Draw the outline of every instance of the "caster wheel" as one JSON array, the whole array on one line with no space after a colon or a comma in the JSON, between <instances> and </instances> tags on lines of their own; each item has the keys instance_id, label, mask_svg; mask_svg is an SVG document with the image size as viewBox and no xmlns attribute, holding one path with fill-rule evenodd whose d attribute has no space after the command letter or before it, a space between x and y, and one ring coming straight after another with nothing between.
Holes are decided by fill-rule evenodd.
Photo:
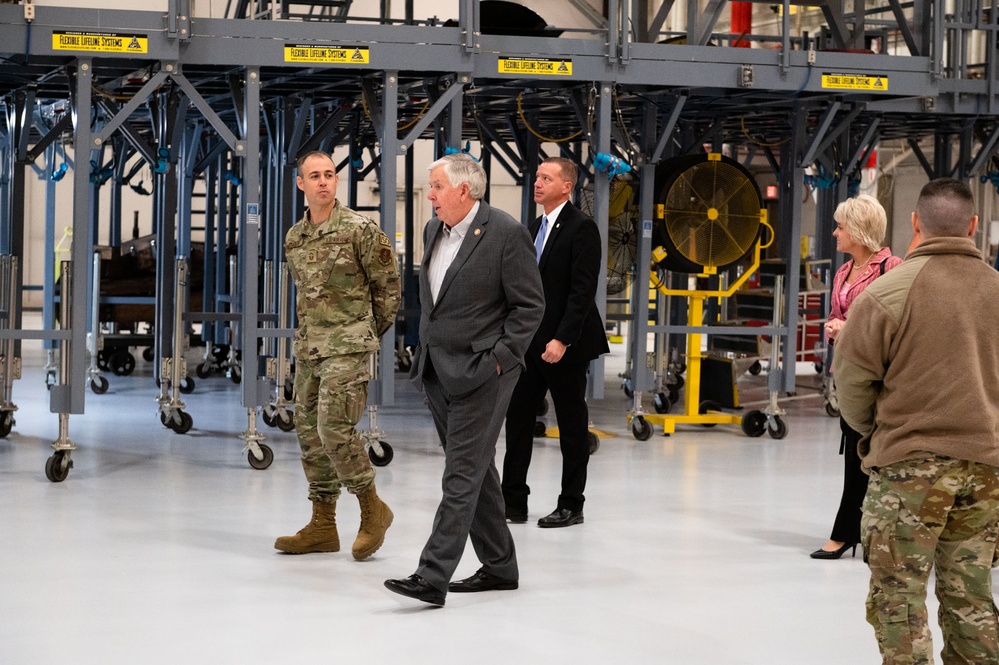
<instances>
[{"instance_id":1,"label":"caster wheel","mask_svg":"<svg viewBox=\"0 0 999 665\"><path fill-rule=\"evenodd\" d=\"M547 429L546 424L542 421L536 421L534 425L533 434L535 438L541 438L545 437Z\"/></svg>"},{"instance_id":2,"label":"caster wheel","mask_svg":"<svg viewBox=\"0 0 999 665\"><path fill-rule=\"evenodd\" d=\"M370 447L368 450L369 459L373 465L380 467L388 465L392 460L394 456L394 452L391 446L387 443L383 441L378 441L378 443L382 449L382 454L378 455L374 447Z\"/></svg>"},{"instance_id":3,"label":"caster wheel","mask_svg":"<svg viewBox=\"0 0 999 665\"><path fill-rule=\"evenodd\" d=\"M266 469L272 464L274 457L272 449L268 446L263 444L259 444L259 448L262 455L262 459L257 459L257 458L252 451L248 451L247 456L249 464L252 468L260 470Z\"/></svg>"},{"instance_id":4,"label":"caster wheel","mask_svg":"<svg viewBox=\"0 0 999 665\"><path fill-rule=\"evenodd\" d=\"M277 427L277 420L278 416L276 414L270 414L265 408L262 412L262 419L265 425L272 427Z\"/></svg>"},{"instance_id":5,"label":"caster wheel","mask_svg":"<svg viewBox=\"0 0 999 665\"><path fill-rule=\"evenodd\" d=\"M543 399L539 402L536 413L537 417L542 417L547 414L549 409L549 405L547 399Z\"/></svg>"},{"instance_id":6,"label":"caster wheel","mask_svg":"<svg viewBox=\"0 0 999 665\"><path fill-rule=\"evenodd\" d=\"M161 411L159 415L160 420L163 425L172 429L172 426L168 423L172 422L168 417L167 413Z\"/></svg>"},{"instance_id":7,"label":"caster wheel","mask_svg":"<svg viewBox=\"0 0 999 665\"><path fill-rule=\"evenodd\" d=\"M672 405L672 402L666 393L656 393L653 397L653 403L656 413L663 414L669 413Z\"/></svg>"},{"instance_id":8,"label":"caster wheel","mask_svg":"<svg viewBox=\"0 0 999 665\"><path fill-rule=\"evenodd\" d=\"M836 418L840 417L840 412L838 408L830 401L826 401L824 407L826 412L829 417Z\"/></svg>"},{"instance_id":9,"label":"caster wheel","mask_svg":"<svg viewBox=\"0 0 999 665\"><path fill-rule=\"evenodd\" d=\"M634 392L630 380L625 380L622 384L622 388L625 394L629 399L634 397Z\"/></svg>"},{"instance_id":10,"label":"caster wheel","mask_svg":"<svg viewBox=\"0 0 999 665\"><path fill-rule=\"evenodd\" d=\"M592 455L596 453L599 449L600 445L600 438L594 433L588 430L587 436L589 447L589 454Z\"/></svg>"},{"instance_id":11,"label":"caster wheel","mask_svg":"<svg viewBox=\"0 0 999 665\"><path fill-rule=\"evenodd\" d=\"M407 355L398 357L397 365L400 372L409 372L412 367L412 359Z\"/></svg>"},{"instance_id":12,"label":"caster wheel","mask_svg":"<svg viewBox=\"0 0 999 665\"><path fill-rule=\"evenodd\" d=\"M181 423L175 427L175 433L182 434L189 432L193 425L193 417L189 414L183 411L180 411Z\"/></svg>"},{"instance_id":13,"label":"caster wheel","mask_svg":"<svg viewBox=\"0 0 999 665\"><path fill-rule=\"evenodd\" d=\"M778 417L774 417L773 422L768 424L768 431L771 438L776 439L781 439L785 438L788 432L787 425Z\"/></svg>"},{"instance_id":14,"label":"caster wheel","mask_svg":"<svg viewBox=\"0 0 999 665\"><path fill-rule=\"evenodd\" d=\"M0 438L4 438L9 435L15 422L13 416L13 411L8 410L0 412Z\"/></svg>"},{"instance_id":15,"label":"caster wheel","mask_svg":"<svg viewBox=\"0 0 999 665\"><path fill-rule=\"evenodd\" d=\"M653 430L652 426L643 417L639 416L632 420L632 432L634 437L638 440L643 441L647 440L652 437Z\"/></svg>"},{"instance_id":16,"label":"caster wheel","mask_svg":"<svg viewBox=\"0 0 999 665\"><path fill-rule=\"evenodd\" d=\"M748 369L748 371L751 375L755 376L759 375L762 371L762 366L759 360L754 362Z\"/></svg>"},{"instance_id":17,"label":"caster wheel","mask_svg":"<svg viewBox=\"0 0 999 665\"><path fill-rule=\"evenodd\" d=\"M180 380L179 391L184 394L190 394L194 392L195 388L195 380L189 377L185 377Z\"/></svg>"},{"instance_id":18,"label":"caster wheel","mask_svg":"<svg viewBox=\"0 0 999 665\"><path fill-rule=\"evenodd\" d=\"M45 467L45 473L47 478L52 482L61 482L65 480L72 465L71 460L67 459L66 451L57 451L47 459Z\"/></svg>"},{"instance_id":19,"label":"caster wheel","mask_svg":"<svg viewBox=\"0 0 999 665\"><path fill-rule=\"evenodd\" d=\"M824 368L824 364L820 361L816 361L815 363L814 361L814 368L816 373L818 374L822 374Z\"/></svg>"},{"instance_id":20,"label":"caster wheel","mask_svg":"<svg viewBox=\"0 0 999 665\"><path fill-rule=\"evenodd\" d=\"M125 376L131 374L135 367L135 359L130 352L124 351L122 352L116 352L111 356L110 363L111 372L118 376Z\"/></svg>"},{"instance_id":21,"label":"caster wheel","mask_svg":"<svg viewBox=\"0 0 999 665\"><path fill-rule=\"evenodd\" d=\"M746 435L753 438L762 436L766 430L767 426L767 415L758 410L751 410L742 417L741 424L741 428Z\"/></svg>"},{"instance_id":22,"label":"caster wheel","mask_svg":"<svg viewBox=\"0 0 999 665\"><path fill-rule=\"evenodd\" d=\"M292 378L287 378L284 383L284 395L285 399L290 401L294 399L294 382Z\"/></svg>"},{"instance_id":23,"label":"caster wheel","mask_svg":"<svg viewBox=\"0 0 999 665\"><path fill-rule=\"evenodd\" d=\"M679 399L679 384L675 385L668 385L666 394L671 405L678 403Z\"/></svg>"},{"instance_id":24,"label":"caster wheel","mask_svg":"<svg viewBox=\"0 0 999 665\"><path fill-rule=\"evenodd\" d=\"M678 391L684 387L685 383L684 377L677 374L675 384L675 389Z\"/></svg>"},{"instance_id":25,"label":"caster wheel","mask_svg":"<svg viewBox=\"0 0 999 665\"><path fill-rule=\"evenodd\" d=\"M180 422L178 423L176 418L171 417L169 418L164 414L161 415L161 421L169 428L179 434L185 434L193 427L193 418L187 413L183 411L177 411Z\"/></svg>"},{"instance_id":26,"label":"caster wheel","mask_svg":"<svg viewBox=\"0 0 999 665\"><path fill-rule=\"evenodd\" d=\"M295 430L295 426L293 412L285 410L283 414L277 414L274 416L275 424L280 431L290 432Z\"/></svg>"},{"instance_id":27,"label":"caster wheel","mask_svg":"<svg viewBox=\"0 0 999 665\"><path fill-rule=\"evenodd\" d=\"M109 383L107 379L101 375L91 380L90 385L93 392L98 395L106 393L109 387Z\"/></svg>"},{"instance_id":28,"label":"caster wheel","mask_svg":"<svg viewBox=\"0 0 999 665\"><path fill-rule=\"evenodd\" d=\"M196 368L196 376L201 379L207 379L210 375L210 370L207 368L205 363L199 363Z\"/></svg>"},{"instance_id":29,"label":"caster wheel","mask_svg":"<svg viewBox=\"0 0 999 665\"><path fill-rule=\"evenodd\" d=\"M144 360L148 362L152 362L155 356L153 347L146 347L142 352L142 356Z\"/></svg>"},{"instance_id":30,"label":"caster wheel","mask_svg":"<svg viewBox=\"0 0 999 665\"><path fill-rule=\"evenodd\" d=\"M108 352L102 350L98 352L97 359L97 367L103 371L110 371L109 358L110 356Z\"/></svg>"},{"instance_id":31,"label":"caster wheel","mask_svg":"<svg viewBox=\"0 0 999 665\"><path fill-rule=\"evenodd\" d=\"M237 366L233 366L230 370L229 376L233 383L237 384L241 384L241 369Z\"/></svg>"},{"instance_id":32,"label":"caster wheel","mask_svg":"<svg viewBox=\"0 0 999 665\"><path fill-rule=\"evenodd\" d=\"M710 411L721 411L722 408L720 404L714 401L706 400L699 405L699 414L706 414ZM715 427L718 423L702 423L702 426L708 428Z\"/></svg>"}]
</instances>

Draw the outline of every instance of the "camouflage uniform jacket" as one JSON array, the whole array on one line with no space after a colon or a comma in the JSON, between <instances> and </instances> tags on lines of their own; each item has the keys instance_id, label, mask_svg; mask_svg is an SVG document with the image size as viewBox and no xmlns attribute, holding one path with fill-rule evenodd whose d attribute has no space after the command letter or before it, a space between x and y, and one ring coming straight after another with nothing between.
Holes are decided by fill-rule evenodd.
<instances>
[{"instance_id":1,"label":"camouflage uniform jacket","mask_svg":"<svg viewBox=\"0 0 999 665\"><path fill-rule=\"evenodd\" d=\"M294 341L294 354L297 359L314 360L338 355L372 351L379 347L379 339L393 324L401 300L400 283L396 255L388 238L373 221L343 206L337 201L328 219L318 224L311 223L309 212L288 231L285 240L285 251L290 271L297 289L296 301L298 325Z\"/></svg>"},{"instance_id":2,"label":"camouflage uniform jacket","mask_svg":"<svg viewBox=\"0 0 999 665\"><path fill-rule=\"evenodd\" d=\"M969 238L941 237L924 239L899 266L872 282L853 303L846 323L836 341L833 366L840 412L850 426L865 435L857 447L864 469L878 468L930 453L999 467L999 328L999 273L982 260L981 252Z\"/></svg>"}]
</instances>

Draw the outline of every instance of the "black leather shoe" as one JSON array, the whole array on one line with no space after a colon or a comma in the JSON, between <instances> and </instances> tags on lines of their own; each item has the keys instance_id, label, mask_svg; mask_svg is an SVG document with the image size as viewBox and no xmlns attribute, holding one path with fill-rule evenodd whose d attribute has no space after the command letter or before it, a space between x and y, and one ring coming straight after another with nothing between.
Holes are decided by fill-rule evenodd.
<instances>
[{"instance_id":1,"label":"black leather shoe","mask_svg":"<svg viewBox=\"0 0 999 665\"><path fill-rule=\"evenodd\" d=\"M393 579L385 580L384 584L386 588L396 593L434 605L441 606L445 605L445 594L435 588L419 575L414 574L404 579Z\"/></svg>"},{"instance_id":2,"label":"black leather shoe","mask_svg":"<svg viewBox=\"0 0 999 665\"><path fill-rule=\"evenodd\" d=\"M542 518L538 522L538 526L544 528L566 527L584 522L584 517L582 511L573 511L566 508L559 508L547 516Z\"/></svg>"},{"instance_id":3,"label":"black leather shoe","mask_svg":"<svg viewBox=\"0 0 999 665\"><path fill-rule=\"evenodd\" d=\"M470 577L460 581L450 583L447 589L451 592L477 592L497 590L514 590L518 588L519 584L517 580L510 580L501 578L481 570L480 570Z\"/></svg>"},{"instance_id":4,"label":"black leather shoe","mask_svg":"<svg viewBox=\"0 0 999 665\"><path fill-rule=\"evenodd\" d=\"M507 520L513 523L526 523L528 519L528 514L526 510L522 511L507 509L505 515Z\"/></svg>"}]
</instances>

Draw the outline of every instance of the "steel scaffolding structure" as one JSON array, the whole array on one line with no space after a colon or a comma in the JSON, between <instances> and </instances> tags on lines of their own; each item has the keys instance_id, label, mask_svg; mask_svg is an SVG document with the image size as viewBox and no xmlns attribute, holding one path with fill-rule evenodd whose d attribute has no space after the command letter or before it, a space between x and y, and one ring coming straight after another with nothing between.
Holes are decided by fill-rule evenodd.
<instances>
[{"instance_id":1,"label":"steel scaffolding structure","mask_svg":"<svg viewBox=\"0 0 999 665\"><path fill-rule=\"evenodd\" d=\"M157 279L153 327L161 422L180 432L191 426L178 393L189 379L183 359L191 323L201 322L206 344L229 344L228 368L241 381L240 402L249 419L244 438L253 465L267 459L255 415L281 416L280 381L287 373L290 301L282 279L282 238L301 210L292 185L296 155L345 145L350 204L356 204L356 184L374 169L384 189L399 181L396 157L405 157L405 196L412 196L413 146L418 141L433 141L436 154L472 139L480 144L487 169L500 168L523 186L544 154L556 150L583 165L606 251L610 179L592 167L595 154L613 155L630 164L640 183L640 225L635 284L649 283L656 166L669 157L709 148L745 162L764 161L779 182L778 243L786 266L784 301L797 303L804 169L814 165L827 181L820 193L818 258L834 258L831 212L878 141L906 139L928 174L968 178L991 166L999 133L996 54L998 13L994 2L955 0L946 12L927 0L880 3L820 1L824 25L815 35L793 33L789 0L782 1L778 35L716 33L725 0L650 3L608 0L606 16L590 12L593 28L512 32L481 23L486 0L458 0L455 21L407 19L372 19L351 19L349 3L231 2L231 19L192 17L190 0L172 0L163 12L0 5L0 105L5 121L0 128L0 247L2 278L14 296L3 298L0 425L9 433L15 408L11 391L22 339L42 339L61 350L49 408L61 418L49 478L65 478L75 446L68 436L68 415L84 412L86 385L95 378L87 359L87 334L96 330L93 251L103 231L112 247L122 242L120 192L143 166L155 173L152 193ZM51 181L61 159L73 181L72 248L62 288L46 268L42 330L23 330L20 310L25 229L24 191L30 168ZM686 335L700 326L650 324L646 295L636 288L631 311L630 355L637 413L641 413L641 393L653 387L645 362L647 333ZM194 216L204 214L204 283L201 311L190 311L188 278ZM392 405L395 349L386 337L372 396L377 404ZM793 357L797 314L791 307L784 324L754 331L778 336ZM381 196L379 221L388 236L397 232L395 196ZM47 208L46 262L54 255L55 211L51 199ZM683 10L687 21L683 35L663 31L671 12ZM794 372L773 371L771 389L793 391ZM100 187L112 188L111 210L98 215ZM403 325L410 325L416 296L409 290L403 312ZM603 365L594 363L594 396L602 394ZM533 218L534 204L525 186L521 217ZM415 223L411 214L402 223L410 251ZM934 140L932 163L918 144L926 136ZM407 282L412 283L413 255L404 256ZM192 210L196 191L206 204L203 213ZM597 305L606 312L603 281ZM55 302L64 310L55 326ZM742 40L760 48L734 48Z\"/></svg>"}]
</instances>

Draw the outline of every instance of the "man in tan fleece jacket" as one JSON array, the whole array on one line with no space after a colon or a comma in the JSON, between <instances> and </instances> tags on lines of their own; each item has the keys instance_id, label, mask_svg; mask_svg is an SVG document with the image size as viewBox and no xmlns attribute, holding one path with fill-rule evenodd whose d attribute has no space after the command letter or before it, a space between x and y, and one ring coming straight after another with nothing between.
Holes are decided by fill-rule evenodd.
<instances>
[{"instance_id":1,"label":"man in tan fleece jacket","mask_svg":"<svg viewBox=\"0 0 999 665\"><path fill-rule=\"evenodd\" d=\"M955 179L943 178L929 182L922 190L911 220L919 242L902 264L873 283L852 305L850 316L837 341L834 368L841 413L850 425L865 435L858 446L863 467L871 474L862 517L863 546L872 573L866 618L873 624L885 664L933 664L932 646L925 601L929 573L935 566L939 616L945 644L941 653L944 663L999 663L999 622L992 592L991 570L996 561L999 530L999 274L987 264L972 240L978 221L970 188Z\"/></svg>"}]
</instances>

